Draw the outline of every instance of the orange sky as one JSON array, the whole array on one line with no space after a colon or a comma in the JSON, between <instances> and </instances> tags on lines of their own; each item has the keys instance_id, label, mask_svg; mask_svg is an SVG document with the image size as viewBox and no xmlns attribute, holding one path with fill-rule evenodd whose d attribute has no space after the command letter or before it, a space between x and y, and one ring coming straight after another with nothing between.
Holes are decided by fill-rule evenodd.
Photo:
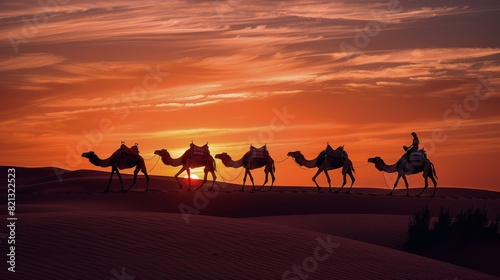
<instances>
[{"instance_id":1,"label":"orange sky","mask_svg":"<svg viewBox=\"0 0 500 280\"><path fill-rule=\"evenodd\" d=\"M3 1L0 5L0 65L2 101L0 105L2 165L27 166L52 166L68 169L97 169L79 156L83 151L93 150L102 157L108 157L123 141L132 146L136 141L144 158L151 158L155 149L166 148L175 156L180 156L192 140L200 145L208 141L213 155L225 151L237 158L243 155L251 144L258 146L266 143L275 161L284 160L288 151L300 150L309 158L315 157L328 142L334 147L344 145L357 170L357 186L385 187L384 178L372 165L364 166L368 157L380 156L392 164L402 155L402 146L411 144L411 130L418 133L436 167L440 185L499 190L500 126L500 67L497 62L500 55L500 4L493 1L307 1L96 1L58 1L56 6L44 7L37 1L28 1L23 4ZM277 164L277 185L312 185L311 178L316 170L300 170L292 159ZM159 164L151 174L174 175L178 169ZM228 179L236 177L240 171L224 168L218 161L220 173ZM423 185L421 176L415 174L409 183L415 187ZM340 185L340 171L331 171L334 185ZM254 171L257 181L262 182L262 171ZM155 160L145 162L151 168Z\"/></svg>"}]
</instances>

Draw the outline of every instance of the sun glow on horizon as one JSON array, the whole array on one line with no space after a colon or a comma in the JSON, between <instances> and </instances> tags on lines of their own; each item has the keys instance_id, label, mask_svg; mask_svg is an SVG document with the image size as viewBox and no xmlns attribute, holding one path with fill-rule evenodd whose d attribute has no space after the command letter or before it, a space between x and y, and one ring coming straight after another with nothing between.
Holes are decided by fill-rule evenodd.
<instances>
[{"instance_id":1,"label":"sun glow on horizon","mask_svg":"<svg viewBox=\"0 0 500 280\"><path fill-rule=\"evenodd\" d=\"M191 179L199 180L199 176L195 174L191 173L190 175ZM188 179L188 175L187 174L183 177L186 179Z\"/></svg>"}]
</instances>

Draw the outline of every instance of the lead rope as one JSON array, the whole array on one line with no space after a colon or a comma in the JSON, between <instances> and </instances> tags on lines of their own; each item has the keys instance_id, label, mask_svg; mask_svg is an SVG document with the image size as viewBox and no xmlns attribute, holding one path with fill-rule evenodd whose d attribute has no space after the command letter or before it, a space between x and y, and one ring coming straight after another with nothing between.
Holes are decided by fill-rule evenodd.
<instances>
[{"instance_id":1,"label":"lead rope","mask_svg":"<svg viewBox=\"0 0 500 280\"><path fill-rule=\"evenodd\" d=\"M290 156L287 156L286 158L280 161L275 161L275 163L281 163L287 160Z\"/></svg>"},{"instance_id":2,"label":"lead rope","mask_svg":"<svg viewBox=\"0 0 500 280\"><path fill-rule=\"evenodd\" d=\"M155 164L154 165L148 172L149 173L155 168L159 161L161 157L159 155L158 158Z\"/></svg>"},{"instance_id":3,"label":"lead rope","mask_svg":"<svg viewBox=\"0 0 500 280\"><path fill-rule=\"evenodd\" d=\"M220 175L224 182L224 183L228 182L232 182L238 179L241 175L244 169L245 168L242 168L239 174L233 179L229 180L225 179L223 175L217 170L216 172Z\"/></svg>"},{"instance_id":4,"label":"lead rope","mask_svg":"<svg viewBox=\"0 0 500 280\"><path fill-rule=\"evenodd\" d=\"M156 156L158 155L154 154L151 158L147 159L144 159L148 161L152 159Z\"/></svg>"}]
</instances>

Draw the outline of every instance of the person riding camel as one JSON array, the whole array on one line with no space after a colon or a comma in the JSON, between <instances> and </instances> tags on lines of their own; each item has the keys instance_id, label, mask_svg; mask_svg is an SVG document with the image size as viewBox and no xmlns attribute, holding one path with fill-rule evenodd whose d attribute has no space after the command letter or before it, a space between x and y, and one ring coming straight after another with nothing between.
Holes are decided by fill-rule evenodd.
<instances>
[{"instance_id":1,"label":"person riding camel","mask_svg":"<svg viewBox=\"0 0 500 280\"><path fill-rule=\"evenodd\" d=\"M420 142L418 136L417 138L417 134L414 132L412 132L411 135L413 136L413 140L411 145L409 147L405 146L403 146L403 149L405 150L406 154L402 157L405 158L409 160L409 154L413 151L418 151Z\"/></svg>"}]
</instances>

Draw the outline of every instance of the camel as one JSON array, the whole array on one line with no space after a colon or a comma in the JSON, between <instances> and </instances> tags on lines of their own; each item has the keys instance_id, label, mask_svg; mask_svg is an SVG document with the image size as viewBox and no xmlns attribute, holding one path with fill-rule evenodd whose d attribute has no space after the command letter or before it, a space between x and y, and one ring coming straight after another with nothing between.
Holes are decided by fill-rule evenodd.
<instances>
[{"instance_id":1,"label":"camel","mask_svg":"<svg viewBox=\"0 0 500 280\"><path fill-rule=\"evenodd\" d=\"M326 157L326 151L322 151L316 158L312 160L307 160L299 150L294 152L289 152L287 155L291 157L301 166L308 168L318 168L318 170L314 176L313 175L312 180L316 185L319 193L320 189L321 189L316 180L317 176L323 171L328 181L329 187L329 192L333 191L332 190L331 185L331 180L328 171L335 169L342 168L343 183L340 189L335 191L336 194L342 190L346 183L346 174L350 176L351 180L351 184L349 190L345 193L349 194L355 181L355 177L353 176L354 168L351 161L345 157Z\"/></svg>"},{"instance_id":2,"label":"camel","mask_svg":"<svg viewBox=\"0 0 500 280\"><path fill-rule=\"evenodd\" d=\"M111 174L109 180L108 185L104 192L108 192L115 172L117 174L121 185L121 191L124 192L123 181L121 175L119 171L121 169L135 168L133 181L131 185L127 191L128 191L135 185L137 177L139 170L143 172L146 178L147 184L146 192L149 187L149 178L145 164L144 160L141 156L128 154L126 152L118 151L112 154L109 158L105 159L101 159L92 151L82 153L82 157L88 158L90 163L100 167L112 167Z\"/></svg>"},{"instance_id":3,"label":"camel","mask_svg":"<svg viewBox=\"0 0 500 280\"><path fill-rule=\"evenodd\" d=\"M425 185L423 189L416 197L420 197L424 191L428 188L428 177L433 181L434 187L433 193L430 197L434 197L436 191L437 183L434 176L437 178L436 172L433 163L425 157L423 164L416 166L410 163L406 163L406 159L402 159L395 163L396 164L388 165L378 156L373 158L369 158L368 161L375 164L375 168L382 172L392 173L397 172L398 174L397 178L395 182L392 191L387 195L392 195L400 179L403 178L407 191L406 196L409 196L409 185L405 175L417 174L421 172L423 173L422 176L424 177Z\"/></svg>"},{"instance_id":4,"label":"camel","mask_svg":"<svg viewBox=\"0 0 500 280\"><path fill-rule=\"evenodd\" d=\"M175 167L183 165L182 168L174 176L179 184L179 190L183 187L178 177L181 173L185 171L187 172L188 186L188 191L192 190L191 189L191 182L190 169L195 168L204 167L204 177L203 181L199 187L194 190L200 189L207 181L208 172L210 172L213 178L213 183L209 190L212 190L214 185L217 178L215 174L216 168L216 163L213 157L209 154L205 155L192 155L189 153L189 149L180 157L176 159L172 158L169 153L165 148L161 150L157 150L153 153L160 156L162 161L165 165L169 165Z\"/></svg>"},{"instance_id":5,"label":"camel","mask_svg":"<svg viewBox=\"0 0 500 280\"><path fill-rule=\"evenodd\" d=\"M268 155L264 157L252 157L250 150L240 159L234 162L231 157L226 153L217 154L214 158L220 159L226 167L237 168L243 167L245 170L245 174L243 180L243 184L240 191L244 191L244 187L246 182L247 175L249 176L253 187L251 191L255 191L254 180L250 170L256 169L264 167L265 176L265 180L262 186L257 190L259 191L265 186L268 181L268 176L270 172L272 180L270 187L268 191L271 191L275 180L274 174L275 170L274 160Z\"/></svg>"}]
</instances>

